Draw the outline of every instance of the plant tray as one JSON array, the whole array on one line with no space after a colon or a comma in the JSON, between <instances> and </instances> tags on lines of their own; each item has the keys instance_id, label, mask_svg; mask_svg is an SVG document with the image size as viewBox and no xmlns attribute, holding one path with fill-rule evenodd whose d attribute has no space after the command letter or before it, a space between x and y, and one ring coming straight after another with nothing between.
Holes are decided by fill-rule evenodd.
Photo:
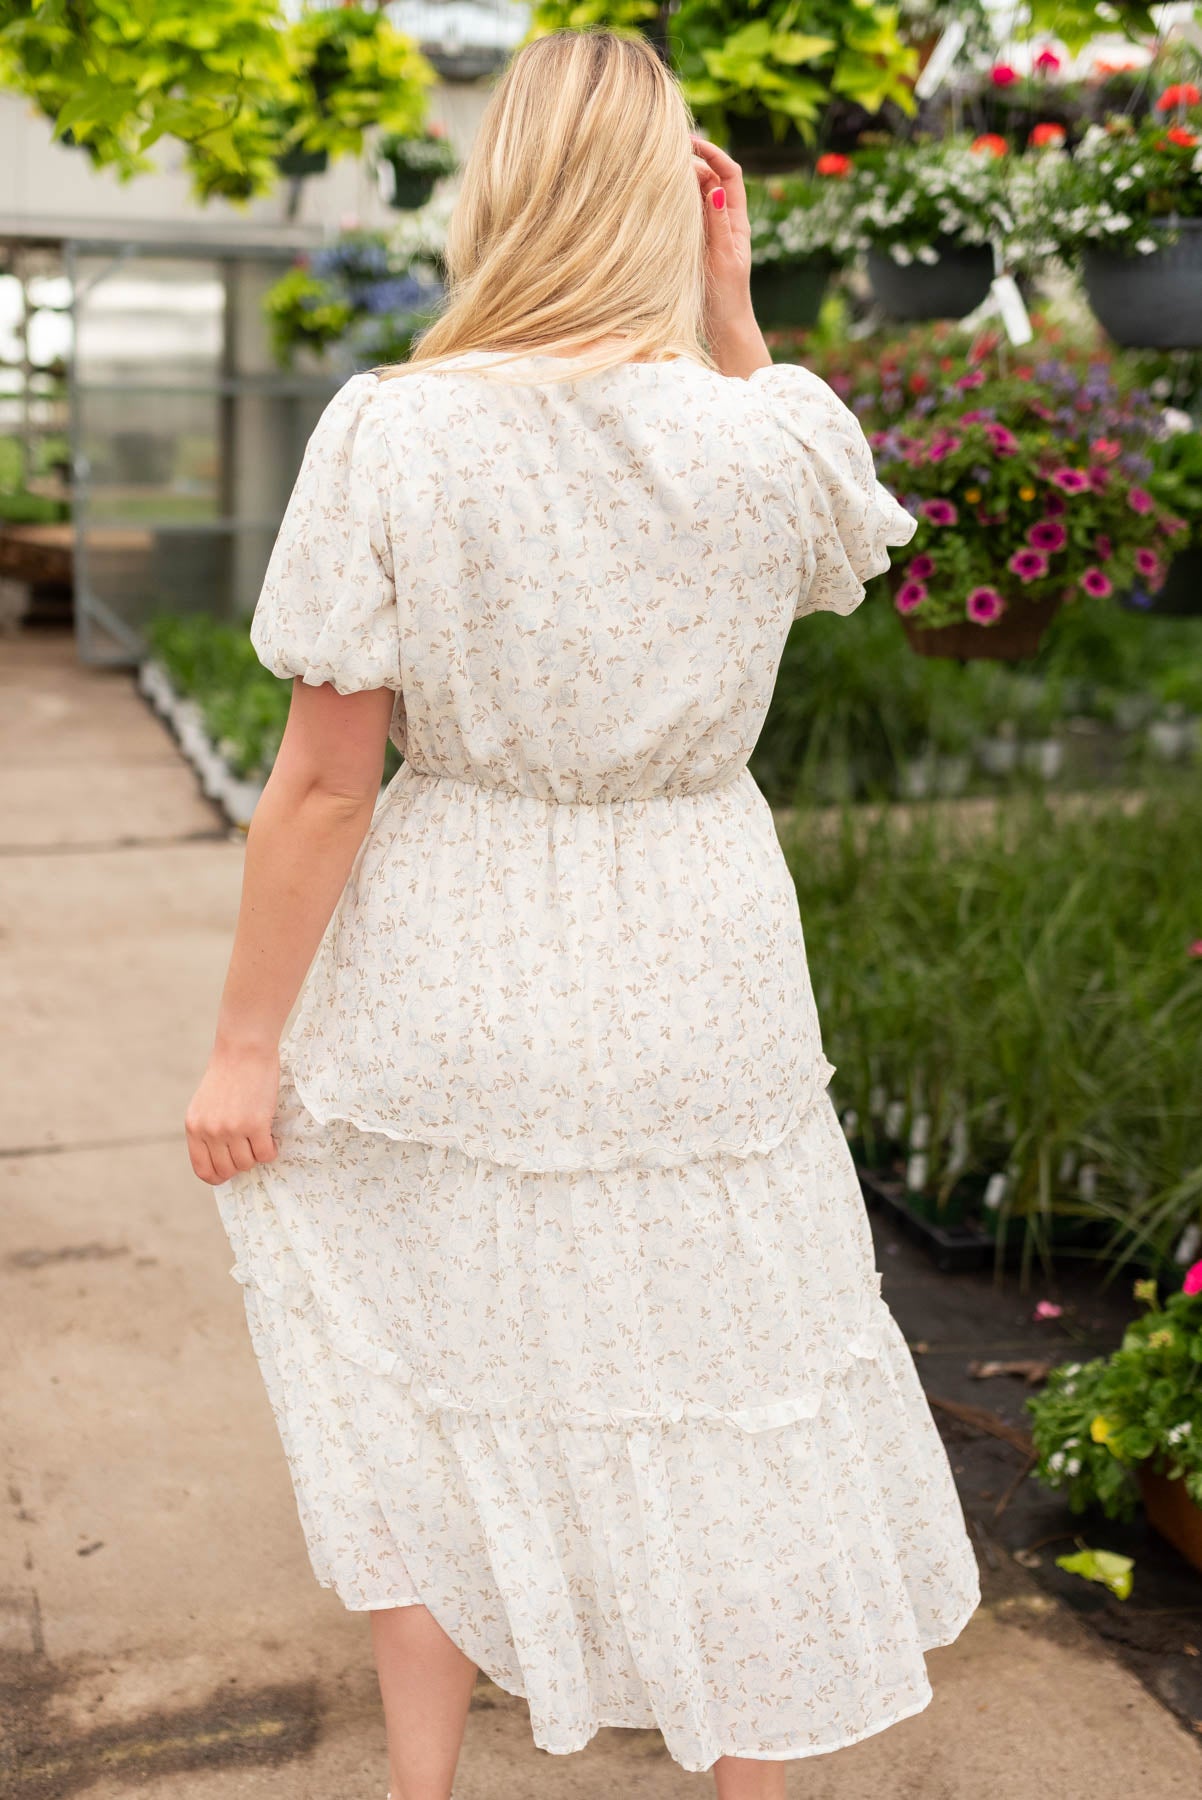
<instances>
[{"instance_id":1,"label":"plant tray","mask_svg":"<svg viewBox=\"0 0 1202 1800\"><path fill-rule=\"evenodd\" d=\"M859 1166L857 1170L866 1204L887 1213L909 1237L922 1244L939 1270L952 1273L975 1270L991 1265L997 1254L997 1238L992 1232L970 1222L942 1224L922 1216L907 1204L903 1182L879 1176Z\"/></svg>"}]
</instances>

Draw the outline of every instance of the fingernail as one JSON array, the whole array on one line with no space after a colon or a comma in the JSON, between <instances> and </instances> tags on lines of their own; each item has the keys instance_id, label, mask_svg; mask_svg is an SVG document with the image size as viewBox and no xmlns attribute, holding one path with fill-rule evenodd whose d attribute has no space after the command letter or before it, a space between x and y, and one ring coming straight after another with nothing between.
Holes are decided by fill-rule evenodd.
<instances>
[{"instance_id":1,"label":"fingernail","mask_svg":"<svg viewBox=\"0 0 1202 1800\"><path fill-rule=\"evenodd\" d=\"M720 187L713 189L711 196L711 202L715 210L722 210L725 205L726 196L724 190Z\"/></svg>"}]
</instances>

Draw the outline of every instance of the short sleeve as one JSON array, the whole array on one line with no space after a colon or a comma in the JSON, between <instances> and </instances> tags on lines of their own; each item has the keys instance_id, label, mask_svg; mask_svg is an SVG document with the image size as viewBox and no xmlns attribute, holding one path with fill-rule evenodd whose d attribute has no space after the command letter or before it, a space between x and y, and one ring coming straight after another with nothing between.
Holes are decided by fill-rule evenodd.
<instances>
[{"instance_id":1,"label":"short sleeve","mask_svg":"<svg viewBox=\"0 0 1202 1800\"><path fill-rule=\"evenodd\" d=\"M793 483L799 527L808 549L794 615L795 619L820 609L847 615L864 599L864 583L890 567L889 547L903 547L914 535L918 523L877 479L870 448L857 417L822 379L799 365L780 363L755 371L751 379L759 385L792 459Z\"/></svg>"},{"instance_id":2,"label":"short sleeve","mask_svg":"<svg viewBox=\"0 0 1202 1800\"><path fill-rule=\"evenodd\" d=\"M260 661L279 677L299 676L308 685L332 684L341 694L382 687L400 690L399 637L387 507L393 475L382 421L373 403L381 386L377 377L365 372L348 380L325 408L312 433L274 545L250 626L251 642Z\"/></svg>"}]
</instances>

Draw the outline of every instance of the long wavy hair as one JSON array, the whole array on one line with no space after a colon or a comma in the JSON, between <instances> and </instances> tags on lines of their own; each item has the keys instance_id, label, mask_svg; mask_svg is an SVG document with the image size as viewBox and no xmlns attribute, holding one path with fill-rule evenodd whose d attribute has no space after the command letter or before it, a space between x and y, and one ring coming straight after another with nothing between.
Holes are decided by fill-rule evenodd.
<instances>
[{"instance_id":1,"label":"long wavy hair","mask_svg":"<svg viewBox=\"0 0 1202 1800\"><path fill-rule=\"evenodd\" d=\"M501 352L490 370L552 345L567 351L605 339L605 348L565 358L575 375L630 361L685 357L709 364L702 332L704 300L704 232L701 197L692 159L690 112L673 75L647 41L602 30L557 31L530 42L515 55L490 100L465 167L449 229L446 256L449 290L443 312L417 341L410 362L377 371L396 376L472 352Z\"/></svg>"}]
</instances>

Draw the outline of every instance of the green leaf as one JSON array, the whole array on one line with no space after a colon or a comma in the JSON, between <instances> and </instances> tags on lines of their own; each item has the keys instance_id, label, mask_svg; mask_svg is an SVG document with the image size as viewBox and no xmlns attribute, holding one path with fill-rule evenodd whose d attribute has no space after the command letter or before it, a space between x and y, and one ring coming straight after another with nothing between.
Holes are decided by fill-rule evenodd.
<instances>
[{"instance_id":1,"label":"green leaf","mask_svg":"<svg viewBox=\"0 0 1202 1800\"><path fill-rule=\"evenodd\" d=\"M1133 1559L1116 1553L1085 1547L1077 1553L1056 1557L1056 1566L1106 1586L1118 1598L1124 1600L1130 1596L1133 1583Z\"/></svg>"}]
</instances>

